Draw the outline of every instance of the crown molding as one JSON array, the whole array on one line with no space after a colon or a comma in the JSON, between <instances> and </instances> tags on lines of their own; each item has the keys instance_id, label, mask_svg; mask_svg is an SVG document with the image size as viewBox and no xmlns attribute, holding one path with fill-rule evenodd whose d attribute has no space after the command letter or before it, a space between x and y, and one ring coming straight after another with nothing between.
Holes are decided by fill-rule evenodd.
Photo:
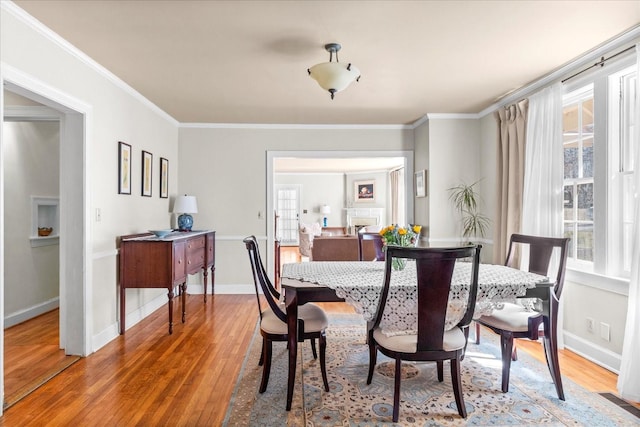
<instances>
[{"instance_id":1,"label":"crown molding","mask_svg":"<svg viewBox=\"0 0 640 427\"><path fill-rule=\"evenodd\" d=\"M248 123L180 123L179 128L198 128L221 129L261 129L284 130L373 130L413 130L413 125L395 125L351 124L270 124Z\"/></svg>"},{"instance_id":2,"label":"crown molding","mask_svg":"<svg viewBox=\"0 0 640 427\"><path fill-rule=\"evenodd\" d=\"M629 47L634 44L640 42L640 23L619 35L597 46L555 70L540 78L508 94L501 98L495 103L478 113L480 118L492 113L503 106L517 101L531 95L536 91L563 79L573 74L581 68L592 65L593 61L597 61L602 56L612 53L613 50Z\"/></svg>"},{"instance_id":3,"label":"crown molding","mask_svg":"<svg viewBox=\"0 0 640 427\"><path fill-rule=\"evenodd\" d=\"M0 8L17 19L66 52L74 57L82 63L89 67L134 98L142 103L163 118L178 127L179 122L167 113L111 72L42 23L22 9L10 0L2 0L0 3Z\"/></svg>"},{"instance_id":4,"label":"crown molding","mask_svg":"<svg viewBox=\"0 0 640 427\"><path fill-rule=\"evenodd\" d=\"M435 119L461 119L474 120L482 117L477 113L428 113L426 116L428 120Z\"/></svg>"}]
</instances>

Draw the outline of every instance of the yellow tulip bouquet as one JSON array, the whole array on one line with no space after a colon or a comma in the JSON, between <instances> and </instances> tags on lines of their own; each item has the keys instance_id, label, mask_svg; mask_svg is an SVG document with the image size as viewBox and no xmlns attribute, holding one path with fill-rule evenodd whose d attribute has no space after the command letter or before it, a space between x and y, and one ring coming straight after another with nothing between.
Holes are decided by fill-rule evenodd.
<instances>
[{"instance_id":1,"label":"yellow tulip bouquet","mask_svg":"<svg viewBox=\"0 0 640 427\"><path fill-rule=\"evenodd\" d=\"M421 225L411 225L407 227L400 227L397 225L390 225L384 228L378 233L383 237L383 241L385 245L401 246L404 247L416 246L421 229ZM406 264L406 259L393 259L393 267L397 270L402 270Z\"/></svg>"}]
</instances>

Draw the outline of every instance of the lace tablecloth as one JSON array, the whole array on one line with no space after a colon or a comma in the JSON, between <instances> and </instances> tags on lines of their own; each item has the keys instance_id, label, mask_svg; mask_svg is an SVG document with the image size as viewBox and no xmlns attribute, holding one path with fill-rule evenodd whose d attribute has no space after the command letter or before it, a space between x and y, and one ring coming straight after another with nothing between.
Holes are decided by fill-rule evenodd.
<instances>
[{"instance_id":1,"label":"lace tablecloth","mask_svg":"<svg viewBox=\"0 0 640 427\"><path fill-rule=\"evenodd\" d=\"M372 319L375 313L383 283L385 262L310 262L283 265L281 277L327 286L335 290L338 297L343 298L355 308L367 321ZM474 318L487 314L505 302L515 302L517 297L525 295L527 289L535 287L536 283L547 281L547 277L499 265L481 264L479 270L479 283ZM415 331L417 322L417 304L416 271L415 262L409 261L404 271L393 271L388 299L381 324L383 332L390 335ZM447 313L446 329L453 328L462 318L466 309L472 264L468 262L457 262L454 269Z\"/></svg>"}]
</instances>

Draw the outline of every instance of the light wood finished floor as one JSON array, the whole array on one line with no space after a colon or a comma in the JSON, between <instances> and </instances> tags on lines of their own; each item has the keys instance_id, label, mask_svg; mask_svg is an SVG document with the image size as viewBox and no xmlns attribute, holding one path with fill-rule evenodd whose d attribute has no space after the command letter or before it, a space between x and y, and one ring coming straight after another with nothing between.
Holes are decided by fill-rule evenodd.
<instances>
[{"instance_id":1,"label":"light wood finished floor","mask_svg":"<svg viewBox=\"0 0 640 427\"><path fill-rule=\"evenodd\" d=\"M0 420L0 426L85 425L128 425L216 426L222 423L241 366L255 328L256 312L255 295L217 295L204 304L201 295L188 295L187 324L175 323L173 335L168 335L166 307L162 307L97 352L77 362L7 410ZM592 391L615 393L616 375L567 351L561 351L562 374ZM345 303L331 303L322 305L328 312L352 312L352 307ZM539 345L521 343L518 348L543 358ZM177 308L173 318L180 319Z\"/></svg>"},{"instance_id":2,"label":"light wood finished floor","mask_svg":"<svg viewBox=\"0 0 640 427\"><path fill-rule=\"evenodd\" d=\"M6 409L41 385L52 377L80 359L76 356L66 356L63 350L59 349L59 310L56 309L5 330L4 341L5 351L4 366L5 370L4 375L4 408Z\"/></svg>"}]
</instances>

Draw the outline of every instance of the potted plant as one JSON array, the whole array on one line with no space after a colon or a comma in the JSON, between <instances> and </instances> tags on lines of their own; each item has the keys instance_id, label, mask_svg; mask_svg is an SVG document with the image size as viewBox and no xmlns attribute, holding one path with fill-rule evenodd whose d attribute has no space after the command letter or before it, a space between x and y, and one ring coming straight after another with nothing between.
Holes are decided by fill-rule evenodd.
<instances>
[{"instance_id":1,"label":"potted plant","mask_svg":"<svg viewBox=\"0 0 640 427\"><path fill-rule=\"evenodd\" d=\"M479 196L474 187L481 181L477 181L472 184L463 183L448 189L449 193L449 199L461 216L462 234L462 239L469 243L471 238L484 237L490 221L489 218L478 211L478 206Z\"/></svg>"}]
</instances>

